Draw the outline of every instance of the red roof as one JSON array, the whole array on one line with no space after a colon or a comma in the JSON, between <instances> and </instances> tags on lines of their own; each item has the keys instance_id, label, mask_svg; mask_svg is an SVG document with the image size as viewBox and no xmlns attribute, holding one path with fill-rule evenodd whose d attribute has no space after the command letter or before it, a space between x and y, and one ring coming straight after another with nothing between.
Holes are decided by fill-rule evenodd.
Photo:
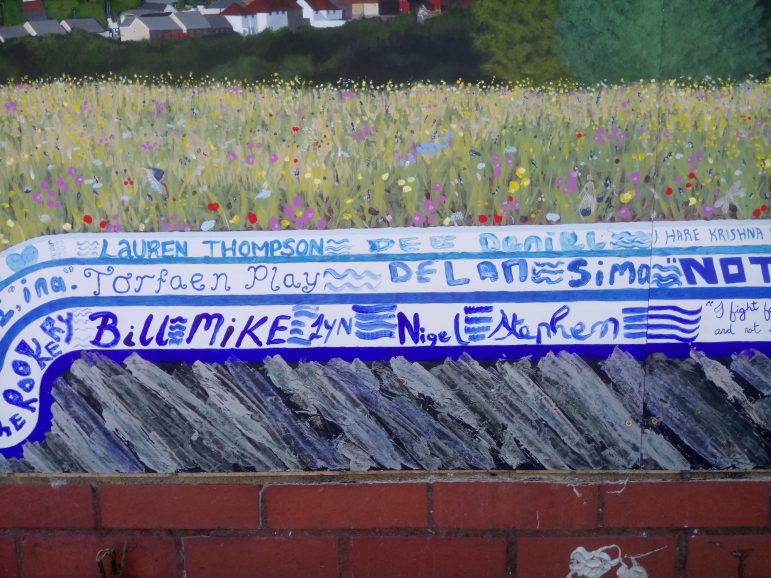
<instances>
[{"instance_id":1,"label":"red roof","mask_svg":"<svg viewBox=\"0 0 771 578\"><path fill-rule=\"evenodd\" d=\"M311 9L316 12L323 11L340 10L340 8L334 4L329 0L306 0Z\"/></svg>"},{"instance_id":2,"label":"red roof","mask_svg":"<svg viewBox=\"0 0 771 578\"><path fill-rule=\"evenodd\" d=\"M243 8L237 4L233 3L224 10L220 12L221 15L230 16L242 16L246 14Z\"/></svg>"},{"instance_id":3,"label":"red roof","mask_svg":"<svg viewBox=\"0 0 771 578\"><path fill-rule=\"evenodd\" d=\"M232 4L219 14L229 16L237 16L261 14L273 12L286 12L292 10L300 10L299 5L293 0L254 0L242 8L236 4Z\"/></svg>"},{"instance_id":4,"label":"red roof","mask_svg":"<svg viewBox=\"0 0 771 578\"><path fill-rule=\"evenodd\" d=\"M33 0L35 1L22 2L22 9L23 13L38 12L45 11L44 3L40 0Z\"/></svg>"}]
</instances>

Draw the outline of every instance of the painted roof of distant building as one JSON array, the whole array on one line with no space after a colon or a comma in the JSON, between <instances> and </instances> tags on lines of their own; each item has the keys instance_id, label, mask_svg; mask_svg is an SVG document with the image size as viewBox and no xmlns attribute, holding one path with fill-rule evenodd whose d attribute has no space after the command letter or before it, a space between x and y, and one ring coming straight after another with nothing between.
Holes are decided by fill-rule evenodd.
<instances>
[{"instance_id":1,"label":"painted roof of distant building","mask_svg":"<svg viewBox=\"0 0 771 578\"><path fill-rule=\"evenodd\" d=\"M329 0L306 0L311 9L316 12L321 11L336 11L341 9Z\"/></svg>"},{"instance_id":2,"label":"painted roof of distant building","mask_svg":"<svg viewBox=\"0 0 771 578\"><path fill-rule=\"evenodd\" d=\"M64 35L67 33L58 22L54 20L37 20L33 21L28 21L25 25L32 29L36 35L48 35L52 34L59 35Z\"/></svg>"},{"instance_id":3,"label":"painted roof of distant building","mask_svg":"<svg viewBox=\"0 0 771 578\"><path fill-rule=\"evenodd\" d=\"M236 4L242 7L246 5L243 0L216 0L205 7L207 8L216 9L214 8L224 9L228 7L232 4Z\"/></svg>"},{"instance_id":4,"label":"painted roof of distant building","mask_svg":"<svg viewBox=\"0 0 771 578\"><path fill-rule=\"evenodd\" d=\"M139 17L140 21L151 31L181 31L181 29L177 23L169 16L165 14L155 15L148 14Z\"/></svg>"},{"instance_id":5,"label":"painted roof of distant building","mask_svg":"<svg viewBox=\"0 0 771 578\"><path fill-rule=\"evenodd\" d=\"M218 15L206 15L205 17L209 24L212 29L233 29L230 23L224 16Z\"/></svg>"},{"instance_id":6,"label":"painted roof of distant building","mask_svg":"<svg viewBox=\"0 0 771 578\"><path fill-rule=\"evenodd\" d=\"M186 11L184 12L178 12L173 15L173 17L183 24L186 29L191 30L209 29L210 25L204 16L199 11Z\"/></svg>"},{"instance_id":7,"label":"painted roof of distant building","mask_svg":"<svg viewBox=\"0 0 771 578\"><path fill-rule=\"evenodd\" d=\"M86 32L98 34L105 32L105 30L97 20L93 18L73 18L71 19L66 19L61 21L63 28L66 24L71 29L82 30Z\"/></svg>"}]
</instances>

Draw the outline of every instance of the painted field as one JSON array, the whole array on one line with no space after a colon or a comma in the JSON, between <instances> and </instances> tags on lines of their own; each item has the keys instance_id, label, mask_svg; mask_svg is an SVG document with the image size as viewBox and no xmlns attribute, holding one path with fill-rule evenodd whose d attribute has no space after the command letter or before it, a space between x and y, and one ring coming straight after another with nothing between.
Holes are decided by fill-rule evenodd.
<instances>
[{"instance_id":1,"label":"painted field","mask_svg":"<svg viewBox=\"0 0 771 578\"><path fill-rule=\"evenodd\" d=\"M308 88L296 83L244 86L236 84L148 84L146 78L29 83L0 87L0 247L44 234L69 232L345 228L478 224L494 225L768 217L771 126L768 122L769 82L720 87L644 84L576 90L558 86L542 90L482 85L406 86L347 85Z\"/></svg>"}]
</instances>

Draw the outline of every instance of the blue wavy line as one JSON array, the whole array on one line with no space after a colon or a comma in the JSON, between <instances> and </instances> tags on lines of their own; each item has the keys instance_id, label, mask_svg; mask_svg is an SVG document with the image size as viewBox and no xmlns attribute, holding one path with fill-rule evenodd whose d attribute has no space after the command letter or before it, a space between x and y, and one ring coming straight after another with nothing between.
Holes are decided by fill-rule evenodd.
<instances>
[{"instance_id":1,"label":"blue wavy line","mask_svg":"<svg viewBox=\"0 0 771 578\"><path fill-rule=\"evenodd\" d=\"M311 345L311 341L307 339L295 337L290 337L287 339L287 343L302 345L306 346Z\"/></svg>"},{"instance_id":2,"label":"blue wavy line","mask_svg":"<svg viewBox=\"0 0 771 578\"><path fill-rule=\"evenodd\" d=\"M392 330L396 328L396 324L383 321L362 321L356 320L355 325L357 329L366 331L379 330Z\"/></svg>"},{"instance_id":3,"label":"blue wavy line","mask_svg":"<svg viewBox=\"0 0 771 578\"><path fill-rule=\"evenodd\" d=\"M368 282L366 282L360 285L355 285L351 283L345 283L339 286L329 283L325 284L325 290L329 290L333 292L341 292L345 290L355 291L359 291L364 288L374 291L380 284L373 285Z\"/></svg>"},{"instance_id":4,"label":"blue wavy line","mask_svg":"<svg viewBox=\"0 0 771 578\"><path fill-rule=\"evenodd\" d=\"M625 330L624 335L625 338L636 339L642 339L646 338L646 332L638 332L640 331L634 332L626 332Z\"/></svg>"},{"instance_id":5,"label":"blue wavy line","mask_svg":"<svg viewBox=\"0 0 771 578\"><path fill-rule=\"evenodd\" d=\"M489 331L490 327L491 326L481 326L477 327L467 327L465 332L469 335L481 334L485 334Z\"/></svg>"},{"instance_id":6,"label":"blue wavy line","mask_svg":"<svg viewBox=\"0 0 771 578\"><path fill-rule=\"evenodd\" d=\"M492 317L476 317L466 316L464 319L464 323L467 325L476 325L483 324L487 323L488 324L492 322Z\"/></svg>"},{"instance_id":7,"label":"blue wavy line","mask_svg":"<svg viewBox=\"0 0 771 578\"><path fill-rule=\"evenodd\" d=\"M631 314L643 314L647 313L648 309L648 307L629 307L627 308L622 308L622 312L624 315Z\"/></svg>"},{"instance_id":8,"label":"blue wavy line","mask_svg":"<svg viewBox=\"0 0 771 578\"><path fill-rule=\"evenodd\" d=\"M678 276L682 275L682 270L678 266L674 265L670 265L666 266L658 264L654 264L652 267L653 270L658 271L677 274Z\"/></svg>"},{"instance_id":9,"label":"blue wavy line","mask_svg":"<svg viewBox=\"0 0 771 578\"><path fill-rule=\"evenodd\" d=\"M383 304L361 305L355 304L357 305L352 305L352 310L357 313L390 313L396 311L397 305L393 304Z\"/></svg>"},{"instance_id":10,"label":"blue wavy line","mask_svg":"<svg viewBox=\"0 0 771 578\"><path fill-rule=\"evenodd\" d=\"M682 286L682 281L678 278L672 278L664 280L660 279L657 279L655 275L654 276L653 283L658 287L662 288L666 288L676 286Z\"/></svg>"},{"instance_id":11,"label":"blue wavy line","mask_svg":"<svg viewBox=\"0 0 771 578\"><path fill-rule=\"evenodd\" d=\"M550 285L559 284L562 280L562 278L557 279L553 279L537 276L535 276L531 279L537 284L544 283L544 282Z\"/></svg>"},{"instance_id":12,"label":"blue wavy line","mask_svg":"<svg viewBox=\"0 0 771 578\"><path fill-rule=\"evenodd\" d=\"M365 333L360 331L356 331L355 335L361 339L370 341L382 338L390 338L394 337L394 331L380 331L369 333Z\"/></svg>"},{"instance_id":13,"label":"blue wavy line","mask_svg":"<svg viewBox=\"0 0 771 578\"><path fill-rule=\"evenodd\" d=\"M355 318L360 321L382 321L395 319L396 315L392 313L373 314L355 313Z\"/></svg>"},{"instance_id":14,"label":"blue wavy line","mask_svg":"<svg viewBox=\"0 0 771 578\"><path fill-rule=\"evenodd\" d=\"M491 313L494 307L491 306L464 306L464 314L487 313Z\"/></svg>"},{"instance_id":15,"label":"blue wavy line","mask_svg":"<svg viewBox=\"0 0 771 578\"><path fill-rule=\"evenodd\" d=\"M617 241L613 240L611 243L612 247L617 248L629 249L636 248L650 248L650 240L644 241L631 240Z\"/></svg>"},{"instance_id":16,"label":"blue wavy line","mask_svg":"<svg viewBox=\"0 0 771 578\"><path fill-rule=\"evenodd\" d=\"M349 243L350 241L349 239L345 238L343 239L338 240L332 239L327 239L326 242L328 244L338 245L340 244Z\"/></svg>"},{"instance_id":17,"label":"blue wavy line","mask_svg":"<svg viewBox=\"0 0 771 578\"><path fill-rule=\"evenodd\" d=\"M665 281L674 280L678 280L683 276L679 274L671 273L665 275L658 273L654 273L653 278L655 280Z\"/></svg>"},{"instance_id":18,"label":"blue wavy line","mask_svg":"<svg viewBox=\"0 0 771 578\"><path fill-rule=\"evenodd\" d=\"M537 267L552 268L560 267L565 263L561 260L555 263L547 262L539 262L537 261L533 264Z\"/></svg>"},{"instance_id":19,"label":"blue wavy line","mask_svg":"<svg viewBox=\"0 0 771 578\"><path fill-rule=\"evenodd\" d=\"M664 314L656 314L652 315L640 315L624 316L624 322L627 323L647 322L650 320L660 321L659 320L673 321L678 323L690 325L699 323L701 319L701 316L697 317L694 319L690 319L674 315Z\"/></svg>"},{"instance_id":20,"label":"blue wavy line","mask_svg":"<svg viewBox=\"0 0 771 578\"><path fill-rule=\"evenodd\" d=\"M698 333L699 327L696 327L688 329L683 328L677 325L669 324L625 324L625 330L644 330L648 331L655 330L666 330L677 331L681 333L688 334Z\"/></svg>"},{"instance_id":21,"label":"blue wavy line","mask_svg":"<svg viewBox=\"0 0 771 578\"><path fill-rule=\"evenodd\" d=\"M375 280L379 280L381 276L369 270L365 270L364 272L360 273L351 268L346 269L342 274L330 268L326 268L323 274L325 276L329 275L337 280L341 280L346 277L350 276L359 281L365 278L369 278Z\"/></svg>"},{"instance_id":22,"label":"blue wavy line","mask_svg":"<svg viewBox=\"0 0 771 578\"><path fill-rule=\"evenodd\" d=\"M685 315L700 315L702 311L702 306L695 310L689 310L676 306L649 306L648 311L675 311Z\"/></svg>"},{"instance_id":23,"label":"blue wavy line","mask_svg":"<svg viewBox=\"0 0 771 578\"><path fill-rule=\"evenodd\" d=\"M685 338L672 334L647 334L646 336L648 340L674 340L685 343L689 343L694 341L698 335L692 336L694 337Z\"/></svg>"}]
</instances>

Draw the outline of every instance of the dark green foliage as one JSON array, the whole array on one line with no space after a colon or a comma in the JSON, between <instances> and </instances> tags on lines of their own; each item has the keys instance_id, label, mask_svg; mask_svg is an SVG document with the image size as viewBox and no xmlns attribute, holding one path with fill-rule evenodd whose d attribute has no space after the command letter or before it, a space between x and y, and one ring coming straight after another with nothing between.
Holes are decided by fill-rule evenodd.
<instances>
[{"instance_id":1,"label":"dark green foliage","mask_svg":"<svg viewBox=\"0 0 771 578\"><path fill-rule=\"evenodd\" d=\"M571 72L581 81L588 82L649 79L700 78L708 77L742 79L751 74L763 74L767 69L768 51L762 19L762 11L755 0L701 0L698 4L690 0L620 0L612 2L601 0L561 0L561 15L556 25L558 42Z\"/></svg>"},{"instance_id":2,"label":"dark green foliage","mask_svg":"<svg viewBox=\"0 0 771 578\"><path fill-rule=\"evenodd\" d=\"M16 25L21 24L26 20L24 19L21 7L21 0L0 0L0 3L3 3L5 22L4 20L3 25Z\"/></svg>"},{"instance_id":3,"label":"dark green foliage","mask_svg":"<svg viewBox=\"0 0 771 578\"><path fill-rule=\"evenodd\" d=\"M485 55L484 70L495 77L506 80L528 79L538 84L566 76L567 71L562 63L555 38L554 23L558 16L558 0L479 0L473 5L474 44Z\"/></svg>"},{"instance_id":4,"label":"dark green foliage","mask_svg":"<svg viewBox=\"0 0 771 578\"><path fill-rule=\"evenodd\" d=\"M0 82L26 75L32 78L58 77L65 74L78 76L104 74L131 75L135 73L152 77L168 74L187 77L191 72L195 78L209 77L249 82L267 79L275 73L286 79L298 76L311 82L334 82L340 79L368 79L376 83L425 80L453 82L459 78L473 81L480 80L480 60L473 48L468 30L468 12L452 10L421 25L417 24L414 15L401 16L385 22L374 19L353 21L339 28L268 31L246 38L233 34L204 38L179 40L156 46L143 42L121 42L87 34L74 34L66 36L19 39L0 45Z\"/></svg>"}]
</instances>

